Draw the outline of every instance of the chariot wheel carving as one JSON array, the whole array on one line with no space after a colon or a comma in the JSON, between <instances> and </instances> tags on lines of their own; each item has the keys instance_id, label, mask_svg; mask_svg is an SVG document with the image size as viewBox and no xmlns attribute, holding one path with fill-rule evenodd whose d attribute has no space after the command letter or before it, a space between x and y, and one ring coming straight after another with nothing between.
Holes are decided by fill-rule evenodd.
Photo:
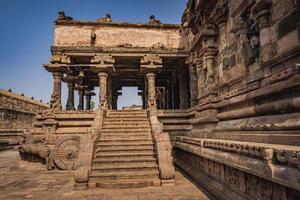
<instances>
[{"instance_id":1,"label":"chariot wheel carving","mask_svg":"<svg viewBox=\"0 0 300 200\"><path fill-rule=\"evenodd\" d=\"M79 160L78 161L79 155L80 138L76 136L72 136L70 137L65 137L59 140L55 146L53 152L53 159L58 168L65 170L73 170L77 168Z\"/></svg>"}]
</instances>

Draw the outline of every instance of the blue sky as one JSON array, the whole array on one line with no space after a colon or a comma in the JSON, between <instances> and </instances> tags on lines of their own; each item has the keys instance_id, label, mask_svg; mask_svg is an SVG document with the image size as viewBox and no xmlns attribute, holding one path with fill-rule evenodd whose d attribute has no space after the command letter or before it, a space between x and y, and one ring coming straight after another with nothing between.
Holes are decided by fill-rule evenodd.
<instances>
[{"instance_id":1,"label":"blue sky","mask_svg":"<svg viewBox=\"0 0 300 200\"><path fill-rule=\"evenodd\" d=\"M0 84L0 88L5 89L11 88L16 93L23 93L29 97L33 96L37 99L41 99L45 102L49 101L52 90L52 77L47 71L43 69L42 65L49 62L50 54L50 49L53 39L53 23L57 16L58 11L63 10L75 19L82 20L95 20L100 17L102 17L107 13L111 13L113 21L143 22L147 22L150 15L153 14L164 23L180 23L182 13L185 7L187 0L46 0L0 0ZM137 90L128 88L123 91L123 95L120 99L118 106L120 107L133 104L140 104L141 100L137 96ZM65 105L65 97L66 91L63 87L63 105Z\"/></svg>"}]
</instances>

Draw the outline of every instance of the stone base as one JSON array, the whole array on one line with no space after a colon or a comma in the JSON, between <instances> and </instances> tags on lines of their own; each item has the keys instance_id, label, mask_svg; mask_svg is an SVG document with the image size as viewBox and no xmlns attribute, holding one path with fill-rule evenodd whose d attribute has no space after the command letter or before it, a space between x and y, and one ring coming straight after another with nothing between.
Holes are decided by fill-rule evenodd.
<instances>
[{"instance_id":1,"label":"stone base","mask_svg":"<svg viewBox=\"0 0 300 200\"><path fill-rule=\"evenodd\" d=\"M88 183L74 183L74 190L86 190L90 187L88 187Z\"/></svg>"},{"instance_id":2,"label":"stone base","mask_svg":"<svg viewBox=\"0 0 300 200\"><path fill-rule=\"evenodd\" d=\"M172 180L163 180L162 179L161 184L163 187L174 186L175 184L175 180L174 179Z\"/></svg>"}]
</instances>

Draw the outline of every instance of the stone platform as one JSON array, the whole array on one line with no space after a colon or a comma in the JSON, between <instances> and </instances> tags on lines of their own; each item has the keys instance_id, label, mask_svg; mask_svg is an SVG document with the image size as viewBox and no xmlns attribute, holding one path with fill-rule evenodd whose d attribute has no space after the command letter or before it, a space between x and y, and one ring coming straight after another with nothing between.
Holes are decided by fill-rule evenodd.
<instances>
[{"instance_id":1,"label":"stone platform","mask_svg":"<svg viewBox=\"0 0 300 200\"><path fill-rule=\"evenodd\" d=\"M84 191L73 191L73 173L64 171L47 171L40 169L32 163L29 171L19 167L24 165L24 161L20 161L18 152L14 151L4 151L0 153L0 199L11 200L27 199L62 200L62 199L69 200L73 199L98 200L180 200L198 200L211 199L203 191L195 186L179 172L176 172L175 185L174 187L151 187L139 189L92 189Z\"/></svg>"}]
</instances>

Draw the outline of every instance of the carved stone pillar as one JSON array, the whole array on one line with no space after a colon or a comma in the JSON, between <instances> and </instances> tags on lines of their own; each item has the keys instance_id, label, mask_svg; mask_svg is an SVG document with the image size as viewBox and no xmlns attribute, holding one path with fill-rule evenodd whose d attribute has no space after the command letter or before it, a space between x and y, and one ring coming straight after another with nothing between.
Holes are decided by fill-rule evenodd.
<instances>
[{"instance_id":1,"label":"carved stone pillar","mask_svg":"<svg viewBox=\"0 0 300 200\"><path fill-rule=\"evenodd\" d=\"M85 92L86 104L86 110L91 110L92 109L91 106L91 99L93 95L94 97L95 93L94 93L90 90L86 90Z\"/></svg>"},{"instance_id":2,"label":"carved stone pillar","mask_svg":"<svg viewBox=\"0 0 300 200\"><path fill-rule=\"evenodd\" d=\"M163 66L162 65L162 60L160 56L158 55L154 55L148 54L150 55L145 55L141 60L141 72L146 74L146 77L147 81L145 85L147 88L147 97L148 107L156 109L157 108L156 101L156 94L155 81L156 73L161 71Z\"/></svg>"},{"instance_id":3,"label":"carved stone pillar","mask_svg":"<svg viewBox=\"0 0 300 200\"><path fill-rule=\"evenodd\" d=\"M109 88L109 92L111 93L111 85L108 89L108 74L114 71L115 71L114 65L115 61L113 57L111 55L105 54L98 54L90 61L96 65L91 66L91 68L94 72L98 74L99 80L99 108L103 109L107 109L108 107L108 103L112 104L111 103L111 99L108 100L108 96L111 97L111 95L107 92Z\"/></svg>"},{"instance_id":4,"label":"carved stone pillar","mask_svg":"<svg viewBox=\"0 0 300 200\"><path fill-rule=\"evenodd\" d=\"M263 62L267 61L271 58L272 58L274 54L272 44L272 39L271 18L271 13L272 1L270 0L260 0L256 2L252 8L252 13L256 20L258 24L260 35L261 54L261 58Z\"/></svg>"},{"instance_id":5,"label":"carved stone pillar","mask_svg":"<svg viewBox=\"0 0 300 200\"><path fill-rule=\"evenodd\" d=\"M214 55L210 53L206 53L206 55L204 57L204 67L206 70L206 75L205 79L207 87L209 88L213 88L215 86L215 82L214 63L215 55Z\"/></svg>"},{"instance_id":6,"label":"carved stone pillar","mask_svg":"<svg viewBox=\"0 0 300 200\"><path fill-rule=\"evenodd\" d=\"M108 73L104 72L100 72L99 74L98 72L99 82L99 108L107 109L107 85Z\"/></svg>"},{"instance_id":7,"label":"carved stone pillar","mask_svg":"<svg viewBox=\"0 0 300 200\"><path fill-rule=\"evenodd\" d=\"M156 96L155 92L156 94L155 85L155 77L156 77L155 73L148 73L146 74L148 89L148 107L152 108L156 108Z\"/></svg>"},{"instance_id":8,"label":"carved stone pillar","mask_svg":"<svg viewBox=\"0 0 300 200\"><path fill-rule=\"evenodd\" d=\"M84 110L84 90L82 89L78 89L78 90L79 99L78 110Z\"/></svg>"},{"instance_id":9,"label":"carved stone pillar","mask_svg":"<svg viewBox=\"0 0 300 200\"><path fill-rule=\"evenodd\" d=\"M203 63L202 59L197 59L195 62L196 79L197 90L195 96L196 94L196 105L198 102L198 98L201 97L201 96L203 92L203 88L207 87L206 86L205 78L204 74Z\"/></svg>"},{"instance_id":10,"label":"carved stone pillar","mask_svg":"<svg viewBox=\"0 0 300 200\"><path fill-rule=\"evenodd\" d=\"M186 70L183 67L185 66L182 66L180 71L181 75L179 77L179 87L180 103L180 107L181 109L185 109L189 107L188 96L188 79Z\"/></svg>"},{"instance_id":11,"label":"carved stone pillar","mask_svg":"<svg viewBox=\"0 0 300 200\"><path fill-rule=\"evenodd\" d=\"M112 94L113 96L112 91L112 81L111 76L108 76L107 83L107 105L108 109L112 109Z\"/></svg>"},{"instance_id":12,"label":"carved stone pillar","mask_svg":"<svg viewBox=\"0 0 300 200\"><path fill-rule=\"evenodd\" d=\"M51 99L50 104L52 109L62 110L61 99L61 81L63 74L60 72L53 72L53 92L51 96Z\"/></svg>"},{"instance_id":13,"label":"carved stone pillar","mask_svg":"<svg viewBox=\"0 0 300 200\"><path fill-rule=\"evenodd\" d=\"M91 110L91 95L86 95L86 110Z\"/></svg>"},{"instance_id":14,"label":"carved stone pillar","mask_svg":"<svg viewBox=\"0 0 300 200\"><path fill-rule=\"evenodd\" d=\"M66 106L66 110L75 110L74 103L74 91L75 85L72 79L67 79L68 95L67 103Z\"/></svg>"},{"instance_id":15,"label":"carved stone pillar","mask_svg":"<svg viewBox=\"0 0 300 200\"><path fill-rule=\"evenodd\" d=\"M196 105L197 103L197 94L198 92L197 87L198 89L197 84L197 73L196 66L194 64L190 63L188 65L189 75L190 83L189 81L190 93L190 106L192 107Z\"/></svg>"}]
</instances>

